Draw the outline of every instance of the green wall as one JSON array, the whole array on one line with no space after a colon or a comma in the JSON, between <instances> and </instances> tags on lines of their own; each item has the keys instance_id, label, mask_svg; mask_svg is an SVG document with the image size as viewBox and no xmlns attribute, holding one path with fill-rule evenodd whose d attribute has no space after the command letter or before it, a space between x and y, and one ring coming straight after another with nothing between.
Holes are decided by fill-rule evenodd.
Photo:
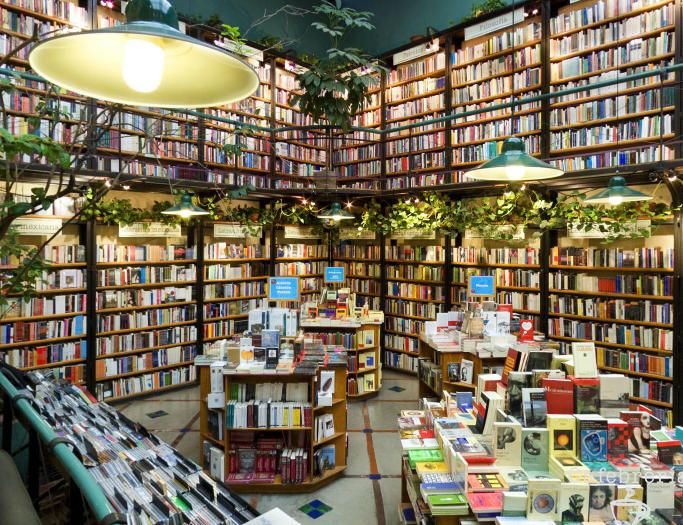
<instances>
[{"instance_id":1,"label":"green wall","mask_svg":"<svg viewBox=\"0 0 683 525\"><path fill-rule=\"evenodd\" d=\"M360 10L368 10L375 13L374 22L376 29L372 32L360 30L350 36L346 45L363 49L373 55L378 55L408 43L412 35L427 35L427 26L439 31L461 22L462 17L470 13L472 5L481 0L424 0L420 2L413 0L344 0L344 5ZM286 3L267 0L238 1L234 0L172 0L179 13L186 16L199 15L205 19L216 13L226 23L240 27L243 32L266 13L272 13L286 4L307 9L318 2L302 0L292 0ZM322 54L327 47L327 41L321 38L322 33L310 28L311 17L302 17L279 14L272 19L248 32L247 39L257 41L265 35L275 35L281 38L298 40L293 47L298 52Z\"/></svg>"}]
</instances>

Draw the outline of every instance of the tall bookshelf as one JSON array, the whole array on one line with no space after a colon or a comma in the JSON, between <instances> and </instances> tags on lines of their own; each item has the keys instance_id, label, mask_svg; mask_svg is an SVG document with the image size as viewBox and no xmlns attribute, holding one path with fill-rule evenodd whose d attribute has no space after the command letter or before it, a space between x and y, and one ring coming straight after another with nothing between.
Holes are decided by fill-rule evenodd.
<instances>
[{"instance_id":1,"label":"tall bookshelf","mask_svg":"<svg viewBox=\"0 0 683 525\"><path fill-rule=\"evenodd\" d=\"M467 300L467 289L469 277L473 275L495 275L496 293L495 300L502 304L511 304L514 312L525 318L535 318L538 326L538 317L540 313L540 243L538 239L528 241L519 246L511 246L501 242L475 238L467 238L467 233L459 245L452 248L452 275L451 302L455 305L463 305Z\"/></svg>"},{"instance_id":2,"label":"tall bookshelf","mask_svg":"<svg viewBox=\"0 0 683 525\"><path fill-rule=\"evenodd\" d=\"M514 26L464 41L451 52L450 63L452 110L458 113L510 102L513 97L517 99L542 94L542 47L541 20L539 16L524 18L518 16ZM528 154L539 157L541 150L541 102L535 102L515 107L514 118L510 108L488 111L468 117L453 120L451 124L451 142L452 182L472 182L464 173L482 162L494 158L499 152L503 140L512 136L524 138Z\"/></svg>"},{"instance_id":3,"label":"tall bookshelf","mask_svg":"<svg viewBox=\"0 0 683 525\"><path fill-rule=\"evenodd\" d=\"M247 327L247 320L249 311L256 308L265 295L265 284L269 274L270 250L262 235L254 238L238 224L213 223L205 225L204 247L203 314L203 340L205 347L218 340L228 338L237 333L243 332ZM224 238L216 234L226 227L241 237Z\"/></svg>"},{"instance_id":4,"label":"tall bookshelf","mask_svg":"<svg viewBox=\"0 0 683 525\"><path fill-rule=\"evenodd\" d=\"M557 97L550 104L550 147L553 157L552 162L566 171L622 166L675 159L675 150L668 144L660 148L659 140L666 141L674 136L675 95L672 86L676 75L672 73L662 79L655 76L624 84ZM584 1L561 7L556 15L550 19L549 51L550 59L550 90L555 91L594 83L673 64L675 60L675 29L677 4L673 1L646 0L626 7L623 2L604 2Z\"/></svg>"},{"instance_id":5,"label":"tall bookshelf","mask_svg":"<svg viewBox=\"0 0 683 525\"><path fill-rule=\"evenodd\" d=\"M95 368L97 397L101 400L112 401L150 392L171 388L197 379L193 362L197 353L196 298L193 293L197 269L195 248L188 245L187 233L176 239L140 237L127 241L119 238L114 227L99 225L97 229L96 268L97 281L96 352Z\"/></svg>"},{"instance_id":6,"label":"tall bookshelf","mask_svg":"<svg viewBox=\"0 0 683 525\"><path fill-rule=\"evenodd\" d=\"M416 373L419 350L418 337L424 330L424 322L435 319L437 313L444 311L447 291L445 275L446 248L442 239L436 236L431 240L419 240L419 235L415 231L404 239L391 241L385 248L386 293L384 306L385 316L383 355L385 366Z\"/></svg>"},{"instance_id":7,"label":"tall bookshelf","mask_svg":"<svg viewBox=\"0 0 683 525\"><path fill-rule=\"evenodd\" d=\"M594 240L561 238L551 252L549 279L549 306L548 337L561 342L564 349L570 349L572 341L595 341L600 369L605 372L623 373L631 379L630 399L633 403L644 404L668 421L673 401L672 385L673 371L673 241L669 226L661 226L645 241L619 241L619 248L599 244Z\"/></svg>"},{"instance_id":8,"label":"tall bookshelf","mask_svg":"<svg viewBox=\"0 0 683 525\"><path fill-rule=\"evenodd\" d=\"M0 360L25 371L36 370L53 373L55 377L65 379L77 384L84 384L86 379L87 337L87 314L85 229L83 224L71 224L42 251L42 255L48 262L48 269L37 284L37 293L28 300L9 294L7 308L2 309L3 315L0 321ZM33 235L20 235L20 242L30 246L41 246L46 237ZM0 261L2 274L9 274L17 270L19 261L12 258Z\"/></svg>"},{"instance_id":9,"label":"tall bookshelf","mask_svg":"<svg viewBox=\"0 0 683 525\"><path fill-rule=\"evenodd\" d=\"M443 116L446 110L446 52L436 45L430 54L396 66L388 74L384 95L385 99L384 113L385 113L384 129L389 130L424 120ZM385 138L385 148L386 154L385 167L386 187L391 188L403 188L442 184L451 182L447 175L438 172L447 169L445 152L446 136L446 125L442 123L431 124L388 133Z\"/></svg>"},{"instance_id":10,"label":"tall bookshelf","mask_svg":"<svg viewBox=\"0 0 683 525\"><path fill-rule=\"evenodd\" d=\"M275 154L274 182L276 188L301 188L310 186L313 176L327 166L329 145L325 132L319 129L282 131L276 134L277 140ZM274 103L274 119L275 127L300 126L311 126L318 123L314 122L312 118L303 114L289 104L290 96L301 88L295 78L297 72L302 68L289 61L277 60L275 68Z\"/></svg>"},{"instance_id":11,"label":"tall bookshelf","mask_svg":"<svg viewBox=\"0 0 683 525\"><path fill-rule=\"evenodd\" d=\"M323 285L323 276L329 260L329 247L326 241L314 234L305 238L295 237L287 237L288 227L276 229L276 242L274 262L274 276L298 276L300 287L300 302L308 301L318 303Z\"/></svg>"},{"instance_id":12,"label":"tall bookshelf","mask_svg":"<svg viewBox=\"0 0 683 525\"><path fill-rule=\"evenodd\" d=\"M344 286L350 288L351 292L356 294L356 306L363 307L366 303L371 310L380 310L382 293L381 284L382 273L381 268L381 257L382 247L377 238L376 234L372 233L372 239L347 239L341 240L334 246L333 259L335 266L342 266L345 270L345 281Z\"/></svg>"}]
</instances>

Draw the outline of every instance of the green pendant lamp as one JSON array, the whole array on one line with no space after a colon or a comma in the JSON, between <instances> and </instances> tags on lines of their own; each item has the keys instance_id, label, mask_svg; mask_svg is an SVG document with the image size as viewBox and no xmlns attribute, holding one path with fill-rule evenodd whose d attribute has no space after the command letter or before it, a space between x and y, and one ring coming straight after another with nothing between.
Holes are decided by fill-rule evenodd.
<instances>
[{"instance_id":1,"label":"green pendant lamp","mask_svg":"<svg viewBox=\"0 0 683 525\"><path fill-rule=\"evenodd\" d=\"M180 202L161 212L162 214L179 216L182 218L190 218L196 216L209 215L208 211L196 205L192 201L192 195L185 193L180 197Z\"/></svg>"},{"instance_id":2,"label":"green pendant lamp","mask_svg":"<svg viewBox=\"0 0 683 525\"><path fill-rule=\"evenodd\" d=\"M474 179L489 181L517 182L532 181L560 177L564 172L560 169L529 155L525 151L524 141L516 137L510 137L503 142L501 153L494 158L467 172L467 176Z\"/></svg>"},{"instance_id":3,"label":"green pendant lamp","mask_svg":"<svg viewBox=\"0 0 683 525\"><path fill-rule=\"evenodd\" d=\"M347 211L343 209L341 204L338 202L334 202L327 208L323 210L317 214L317 218L327 220L339 221L344 220L355 219L354 215Z\"/></svg>"},{"instance_id":4,"label":"green pendant lamp","mask_svg":"<svg viewBox=\"0 0 683 525\"><path fill-rule=\"evenodd\" d=\"M52 83L80 94L102 100L129 105L171 108L200 108L230 103L247 97L257 89L259 82L257 74L249 64L231 53L183 34L179 29L176 11L167 0L132 0L126 7L127 23L109 28L62 34L45 40L34 46L29 55L29 62L34 71Z\"/></svg>"},{"instance_id":5,"label":"green pendant lamp","mask_svg":"<svg viewBox=\"0 0 683 525\"><path fill-rule=\"evenodd\" d=\"M653 197L639 191L629 188L626 184L624 177L620 176L615 176L610 178L607 189L601 191L595 195L584 200L586 204L607 204L615 206L627 202L647 201L652 199Z\"/></svg>"}]
</instances>

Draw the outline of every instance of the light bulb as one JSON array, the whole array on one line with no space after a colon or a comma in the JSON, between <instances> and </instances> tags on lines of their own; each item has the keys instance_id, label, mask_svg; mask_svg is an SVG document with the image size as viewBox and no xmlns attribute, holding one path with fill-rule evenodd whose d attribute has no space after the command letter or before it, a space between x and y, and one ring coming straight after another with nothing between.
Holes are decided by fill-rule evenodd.
<instances>
[{"instance_id":1,"label":"light bulb","mask_svg":"<svg viewBox=\"0 0 683 525\"><path fill-rule=\"evenodd\" d=\"M143 93L148 93L156 90L160 85L163 73L164 65L164 52L159 46L146 40L136 38L132 38L127 41L123 62L122 71L123 79L128 86L135 91Z\"/></svg>"},{"instance_id":2,"label":"light bulb","mask_svg":"<svg viewBox=\"0 0 683 525\"><path fill-rule=\"evenodd\" d=\"M189 210L180 210L180 212L178 213L181 218L186 219L190 218L193 215L191 211Z\"/></svg>"},{"instance_id":3,"label":"light bulb","mask_svg":"<svg viewBox=\"0 0 683 525\"><path fill-rule=\"evenodd\" d=\"M509 180L517 181L523 179L525 172L525 168L522 166L506 166L506 174Z\"/></svg>"},{"instance_id":4,"label":"light bulb","mask_svg":"<svg viewBox=\"0 0 683 525\"><path fill-rule=\"evenodd\" d=\"M623 197L621 196L609 196L608 199L609 204L614 206L619 205L623 203Z\"/></svg>"}]
</instances>

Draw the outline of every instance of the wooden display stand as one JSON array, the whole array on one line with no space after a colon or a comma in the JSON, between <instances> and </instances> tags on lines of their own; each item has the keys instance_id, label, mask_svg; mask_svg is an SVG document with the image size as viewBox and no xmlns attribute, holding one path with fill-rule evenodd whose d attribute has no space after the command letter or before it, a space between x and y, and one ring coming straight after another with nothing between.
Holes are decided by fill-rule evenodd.
<instances>
[{"instance_id":1,"label":"wooden display stand","mask_svg":"<svg viewBox=\"0 0 683 525\"><path fill-rule=\"evenodd\" d=\"M273 483L225 483L237 492L278 493L306 493L314 491L341 476L347 465L347 420L346 397L338 395L346 389L346 368L334 368L335 376L335 391L331 406L315 406L315 393L318 388L320 377L320 370L314 375L288 374L224 374L224 389L227 399L231 383L250 384L281 382L286 383L309 383L309 396L312 407L312 425L318 416L327 413L333 414L335 434L316 443L315 438L315 430L313 426L297 427L247 428L225 428L223 441L217 440L210 434L208 424L208 410L207 396L210 391L210 366L200 366L200 433L202 450L205 441L222 448L225 453L225 472L228 473L228 463L231 446L231 437L233 433L246 431L272 433L283 436L288 440L292 434L305 433L305 447L308 453L308 478L302 483L283 484L279 473ZM314 469L314 453L318 447L331 444L335 445L335 468L325 471L322 476L312 476ZM220 411L225 419L225 408ZM208 475L207 465L203 466Z\"/></svg>"},{"instance_id":2,"label":"wooden display stand","mask_svg":"<svg viewBox=\"0 0 683 525\"><path fill-rule=\"evenodd\" d=\"M505 357L480 357L479 355L468 352L442 352L436 349L432 344L424 335L420 335L419 340L419 355L420 359L428 360L440 366L442 380L441 385L432 385L425 381L421 375L419 375L419 397L436 397L441 398L443 389L449 392L455 392L465 390L472 390L473 394L476 388L478 375L481 374L485 366L503 365L505 361ZM473 362L473 383L457 382L452 382L448 380L448 367L449 363L460 363L463 359L467 359Z\"/></svg>"},{"instance_id":3,"label":"wooden display stand","mask_svg":"<svg viewBox=\"0 0 683 525\"><path fill-rule=\"evenodd\" d=\"M374 357L374 367L364 367L352 372L347 372L347 383L345 387L348 401L355 401L367 399L378 395L381 388L381 366L379 349L380 347L380 323L358 322L331 321L325 323L311 322L302 322L300 326L305 332L327 332L345 330L353 330L356 335L355 339L356 343L354 348L346 348L350 357L354 355L357 357L362 353L372 352ZM359 382L363 380L363 376L373 373L375 390L351 394L348 390L348 379L355 378ZM367 346L361 346L360 334L366 331L372 331L374 344Z\"/></svg>"}]
</instances>

